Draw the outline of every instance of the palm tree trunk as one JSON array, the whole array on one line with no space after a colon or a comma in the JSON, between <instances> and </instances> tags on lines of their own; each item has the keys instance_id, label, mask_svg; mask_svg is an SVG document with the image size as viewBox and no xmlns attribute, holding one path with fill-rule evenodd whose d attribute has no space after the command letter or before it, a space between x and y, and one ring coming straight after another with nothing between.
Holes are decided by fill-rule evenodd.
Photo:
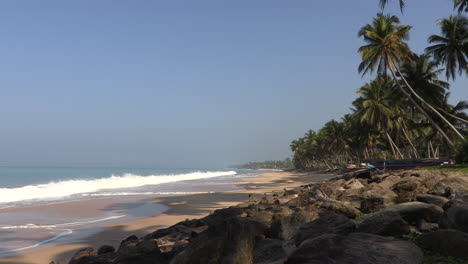
<instances>
[{"instance_id":1,"label":"palm tree trunk","mask_svg":"<svg viewBox=\"0 0 468 264\"><path fill-rule=\"evenodd\" d=\"M398 159L396 152L392 143L392 141L390 136L386 131L387 138L390 145L391 149L393 153L394 158L397 159Z\"/></svg>"},{"instance_id":2,"label":"palm tree trunk","mask_svg":"<svg viewBox=\"0 0 468 264\"><path fill-rule=\"evenodd\" d=\"M417 94L409 84L400 71L399 67L395 65L395 67L397 70L401 78L404 82L413 95L417 98L426 106L442 119L462 140L465 140L464 136L442 115L433 107Z\"/></svg>"},{"instance_id":3,"label":"palm tree trunk","mask_svg":"<svg viewBox=\"0 0 468 264\"><path fill-rule=\"evenodd\" d=\"M397 153L400 157L402 159L404 159L404 156L403 155L396 144L393 140L389 134L387 134L391 142L391 143L394 147Z\"/></svg>"},{"instance_id":4,"label":"palm tree trunk","mask_svg":"<svg viewBox=\"0 0 468 264\"><path fill-rule=\"evenodd\" d=\"M406 131L400 122L399 121L400 126L402 129L402 131L413 150L415 157L416 158L418 158L418 155L417 150L407 134Z\"/></svg>"},{"instance_id":5,"label":"palm tree trunk","mask_svg":"<svg viewBox=\"0 0 468 264\"><path fill-rule=\"evenodd\" d=\"M458 117L447 112L441 108L439 107L435 107L444 113L449 116L465 123L468 123L468 120L466 120L462 118Z\"/></svg>"},{"instance_id":6,"label":"palm tree trunk","mask_svg":"<svg viewBox=\"0 0 468 264\"><path fill-rule=\"evenodd\" d=\"M409 93L405 90L404 90L399 81L393 68L389 67L394 78L400 90L410 101L416 108L419 112L425 116L431 124L443 137L447 142L452 149L455 149L455 146L449 138L445 133L434 121L414 100Z\"/></svg>"}]
</instances>

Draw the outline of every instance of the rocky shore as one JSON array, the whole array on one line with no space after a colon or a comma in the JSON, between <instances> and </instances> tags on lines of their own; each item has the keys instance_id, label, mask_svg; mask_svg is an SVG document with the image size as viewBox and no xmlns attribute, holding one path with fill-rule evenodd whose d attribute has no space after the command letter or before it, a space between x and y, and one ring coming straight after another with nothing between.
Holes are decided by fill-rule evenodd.
<instances>
[{"instance_id":1,"label":"rocky shore","mask_svg":"<svg viewBox=\"0 0 468 264\"><path fill-rule=\"evenodd\" d=\"M373 263L468 263L468 176L463 174L416 170L399 172L366 171L349 173L329 181L309 184L259 197L252 196L247 202L228 208L217 210L203 218L182 221L170 227L157 230L142 237L131 236L123 240L118 248L104 245L96 249L86 248L79 251L70 259L69 264L136 264L223 263L255 264L278 263Z\"/></svg>"}]
</instances>

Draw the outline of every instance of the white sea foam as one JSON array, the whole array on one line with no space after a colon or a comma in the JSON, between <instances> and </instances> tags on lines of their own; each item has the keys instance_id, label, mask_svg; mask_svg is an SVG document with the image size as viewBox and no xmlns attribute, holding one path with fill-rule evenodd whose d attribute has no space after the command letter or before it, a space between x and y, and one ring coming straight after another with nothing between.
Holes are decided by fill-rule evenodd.
<instances>
[{"instance_id":1,"label":"white sea foam","mask_svg":"<svg viewBox=\"0 0 468 264\"><path fill-rule=\"evenodd\" d=\"M104 218L88 220L80 221L65 223L58 224L40 225L33 224L15 225L6 225L0 226L0 229L8 230L9 229L46 229L63 228L82 225L100 222L116 219L121 218L126 216L124 215L115 215L117 216L112 216Z\"/></svg>"},{"instance_id":2,"label":"white sea foam","mask_svg":"<svg viewBox=\"0 0 468 264\"><path fill-rule=\"evenodd\" d=\"M199 194L214 193L212 192L101 192L99 193L89 193L81 194L81 196L88 197L93 197L112 196L126 196L147 195L186 195Z\"/></svg>"},{"instance_id":3,"label":"white sea foam","mask_svg":"<svg viewBox=\"0 0 468 264\"><path fill-rule=\"evenodd\" d=\"M217 177L224 176L235 175L236 171L219 171L217 172L197 172L185 174L165 175L153 175L145 176L130 174L125 174L121 176L112 175L112 177L86 180L69 180L47 183L49 184L31 185L15 188L0 188L0 203L18 202L18 201L56 198L65 197L77 194L91 193L103 190L120 189L138 187L149 185L154 185L173 182Z\"/></svg>"},{"instance_id":4,"label":"white sea foam","mask_svg":"<svg viewBox=\"0 0 468 264\"><path fill-rule=\"evenodd\" d=\"M44 244L58 239L71 234L74 232L70 229L66 229L61 231L64 231L60 233L51 238L38 242L32 245L19 248L4 250L5 251L0 251L0 255L1 254L12 252L15 252L29 249L37 247Z\"/></svg>"}]
</instances>

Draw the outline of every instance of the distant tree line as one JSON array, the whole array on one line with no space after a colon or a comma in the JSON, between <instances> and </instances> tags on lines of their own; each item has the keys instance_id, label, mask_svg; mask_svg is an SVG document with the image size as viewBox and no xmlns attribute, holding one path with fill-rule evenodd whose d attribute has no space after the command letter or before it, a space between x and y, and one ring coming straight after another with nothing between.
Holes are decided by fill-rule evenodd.
<instances>
[{"instance_id":1,"label":"distant tree line","mask_svg":"<svg viewBox=\"0 0 468 264\"><path fill-rule=\"evenodd\" d=\"M243 164L230 166L233 168L242 169L290 169L294 168L293 161L289 158L284 159L286 160L273 160L258 162L250 162Z\"/></svg>"}]
</instances>

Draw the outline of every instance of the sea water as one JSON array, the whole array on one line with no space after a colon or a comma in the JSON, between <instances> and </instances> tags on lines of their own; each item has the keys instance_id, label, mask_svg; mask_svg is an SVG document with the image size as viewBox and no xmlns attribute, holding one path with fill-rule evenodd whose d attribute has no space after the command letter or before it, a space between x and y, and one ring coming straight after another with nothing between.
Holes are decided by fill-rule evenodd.
<instances>
[{"instance_id":1,"label":"sea water","mask_svg":"<svg viewBox=\"0 0 468 264\"><path fill-rule=\"evenodd\" d=\"M244 178L255 176L256 171L250 170L215 169L161 169L139 168L12 168L0 167L0 257L17 252L35 248L45 244L73 242L96 231L100 227L111 224L127 221L158 214L168 210L168 206L152 203L151 200L157 197L231 191L240 190L235 184L242 182ZM68 212L64 213L60 210L49 209L50 205L72 202L88 201L94 203L111 198L117 206L93 212Z\"/></svg>"}]
</instances>

